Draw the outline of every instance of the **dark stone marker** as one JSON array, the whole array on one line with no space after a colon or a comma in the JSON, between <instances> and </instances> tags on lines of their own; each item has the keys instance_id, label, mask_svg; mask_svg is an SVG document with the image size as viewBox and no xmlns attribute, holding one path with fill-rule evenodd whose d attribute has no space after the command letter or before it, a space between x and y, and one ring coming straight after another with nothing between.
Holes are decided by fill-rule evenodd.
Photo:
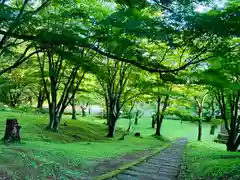
<instances>
[{"instance_id":1,"label":"dark stone marker","mask_svg":"<svg viewBox=\"0 0 240 180\"><path fill-rule=\"evenodd\" d=\"M216 127L215 125L212 125L210 131L210 135L214 135Z\"/></svg>"},{"instance_id":2,"label":"dark stone marker","mask_svg":"<svg viewBox=\"0 0 240 180\"><path fill-rule=\"evenodd\" d=\"M5 134L3 138L1 139L5 142L20 142L20 131L21 125L20 127L16 118L8 118L6 121Z\"/></svg>"},{"instance_id":3,"label":"dark stone marker","mask_svg":"<svg viewBox=\"0 0 240 180\"><path fill-rule=\"evenodd\" d=\"M140 137L140 133L138 132L137 131L134 135L134 136L139 137Z\"/></svg>"}]
</instances>

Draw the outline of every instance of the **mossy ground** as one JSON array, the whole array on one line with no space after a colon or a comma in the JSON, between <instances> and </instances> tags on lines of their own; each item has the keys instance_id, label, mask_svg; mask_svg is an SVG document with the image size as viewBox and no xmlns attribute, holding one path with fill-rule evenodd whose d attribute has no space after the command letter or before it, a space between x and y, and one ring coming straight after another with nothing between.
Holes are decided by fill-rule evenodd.
<instances>
[{"instance_id":1,"label":"mossy ground","mask_svg":"<svg viewBox=\"0 0 240 180\"><path fill-rule=\"evenodd\" d=\"M221 144L205 142L189 142L186 147L185 156L185 164L187 168L185 172L184 180L204 179L205 180L225 180L223 179L232 180L240 180L240 152L226 152L226 146Z\"/></svg>"},{"instance_id":2,"label":"mossy ground","mask_svg":"<svg viewBox=\"0 0 240 180\"><path fill-rule=\"evenodd\" d=\"M67 122L68 126L61 125L59 132L50 132L45 130L48 120L48 116L29 113L10 112L0 111L0 136L3 137L5 126L5 120L9 117L16 117L22 127L21 130L22 144L12 144L10 145L0 144L0 174L6 172L12 177L19 179L56 179L56 177L61 177L61 179L77 179L82 175L83 169L93 166L102 160L110 159L113 157L121 156L127 153L152 148L150 147L162 146L165 142L151 136L155 130L151 128L151 118L146 118L140 119L138 125L133 126L132 132L141 132L142 138L137 138L132 135L126 136L124 141L117 140L123 135L123 130L128 127L128 119L119 119L117 126L116 137L112 139L106 138L107 126L103 124L104 121L90 116L82 118L79 115L78 120L70 120L70 116L63 116L62 123ZM170 138L186 136L192 139L196 137L197 124L187 123L180 124L180 121L165 120L163 126L163 136ZM208 140L209 129L208 124L204 133L204 137Z\"/></svg>"}]
</instances>

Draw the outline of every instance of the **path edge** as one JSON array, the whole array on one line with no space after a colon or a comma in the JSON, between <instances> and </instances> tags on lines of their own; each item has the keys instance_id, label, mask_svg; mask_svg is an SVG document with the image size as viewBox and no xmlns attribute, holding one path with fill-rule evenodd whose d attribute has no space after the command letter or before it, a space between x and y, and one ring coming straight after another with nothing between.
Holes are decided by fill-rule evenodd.
<instances>
[{"instance_id":1,"label":"path edge","mask_svg":"<svg viewBox=\"0 0 240 180\"><path fill-rule=\"evenodd\" d=\"M146 160L161 152L163 149L167 148L172 145L170 144L168 144L161 147L155 148L154 147L153 153L151 155L145 156L141 158L137 159L137 160L130 163L125 164L123 165L119 168L115 170L110 171L100 176L98 176L92 179L97 180L104 180L112 177L118 175L116 174L120 174L123 171L129 168Z\"/></svg>"}]
</instances>

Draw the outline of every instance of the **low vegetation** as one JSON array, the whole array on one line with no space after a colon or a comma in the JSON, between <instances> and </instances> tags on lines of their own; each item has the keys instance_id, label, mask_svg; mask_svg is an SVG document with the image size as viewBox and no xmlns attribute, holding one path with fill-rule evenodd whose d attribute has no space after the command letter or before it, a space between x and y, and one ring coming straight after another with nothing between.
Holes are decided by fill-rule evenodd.
<instances>
[{"instance_id":1,"label":"low vegetation","mask_svg":"<svg viewBox=\"0 0 240 180\"><path fill-rule=\"evenodd\" d=\"M127 136L124 141L118 140L119 137L123 134L123 130L118 128L114 139L110 139L104 136L107 128L100 119L90 117L82 118L78 121L72 120L70 116L65 116L64 118L67 122L67 126L63 125L65 121L63 121L59 133L43 130L48 121L47 115L38 115L30 113L4 112L0 111L0 117L1 131L0 135L3 136L4 130L5 120L10 116L16 117L22 127L21 135L22 137L22 144L12 144L8 146L4 144L0 144L0 161L1 173L7 172L8 175L19 179L29 178L33 179L37 177L46 178L55 176L73 179L81 176L82 171L90 166L94 166L98 161L109 159L112 157L121 156L125 154L159 146L160 147L165 145L166 143L153 137L148 137L146 133L143 138L138 138L131 135Z\"/></svg>"},{"instance_id":2,"label":"low vegetation","mask_svg":"<svg viewBox=\"0 0 240 180\"><path fill-rule=\"evenodd\" d=\"M186 146L184 162L185 160L185 166L183 166L183 172L184 174L182 178L185 180L195 180L206 179L204 180L220 179L235 180L240 179L240 156L239 152L225 152L226 146L224 145L215 143L203 142L191 142Z\"/></svg>"}]
</instances>

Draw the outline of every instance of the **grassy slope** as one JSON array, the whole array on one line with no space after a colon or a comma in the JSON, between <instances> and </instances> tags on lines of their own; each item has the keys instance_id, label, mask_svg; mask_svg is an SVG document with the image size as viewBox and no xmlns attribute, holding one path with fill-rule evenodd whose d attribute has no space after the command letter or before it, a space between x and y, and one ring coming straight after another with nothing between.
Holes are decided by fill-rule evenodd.
<instances>
[{"instance_id":1,"label":"grassy slope","mask_svg":"<svg viewBox=\"0 0 240 180\"><path fill-rule=\"evenodd\" d=\"M235 180L240 179L240 152L227 152L225 145L215 143L203 142L191 142L186 146L185 157L185 161L187 166L187 170L184 179L188 180L199 179L209 180L222 179Z\"/></svg>"},{"instance_id":2,"label":"grassy slope","mask_svg":"<svg viewBox=\"0 0 240 180\"><path fill-rule=\"evenodd\" d=\"M124 141L117 140L123 133L120 129L116 133L116 138L110 140L105 137L107 130L107 126L103 124L103 121L92 117L82 118L80 116L78 121L70 120L70 116L65 116L62 121L63 122L67 119L68 127L61 126L60 131L57 133L45 131L44 128L48 121L48 117L43 115L38 115L22 113L5 112L1 111L0 114L0 136L2 137L4 133L5 123L6 118L12 116L17 117L22 127L21 133L23 144L7 146L0 144L0 171L6 171L11 175L23 180L27 174L30 179L36 179L37 175L40 175L39 179L47 179L55 175L59 175L65 179L78 178L81 174L81 170L103 159L109 159L112 157L122 155L125 153L133 151L146 149L155 146L162 146L164 143L150 136L156 131L151 128L151 118L144 118L139 120L139 125L133 127L133 132L139 131L144 138L136 138L132 136L127 136ZM163 127L163 136L170 138L182 137L184 136L195 140L197 136L196 132L197 128L196 124L186 123L180 124L179 121L164 120ZM125 130L128 126L128 120L124 119L119 119L117 126ZM204 140L210 139L209 135L209 127L207 124L204 129Z\"/></svg>"},{"instance_id":3,"label":"grassy slope","mask_svg":"<svg viewBox=\"0 0 240 180\"><path fill-rule=\"evenodd\" d=\"M186 137L190 140L196 141L197 137L197 132L198 128L197 124L189 122L183 122L181 125L180 121L165 119L164 118L161 131L163 136L172 139L179 137ZM137 126L133 124L133 129L136 133L138 131L140 132L144 135L152 135L155 131L156 130L151 128L151 118L143 118L139 120L139 124ZM203 124L203 135L202 137L203 141L213 141L214 137L215 139L218 131L217 129L216 131L216 135L211 137L210 132L210 125L208 124ZM128 124L128 120L126 119L121 119L117 122L118 126L123 128L127 128Z\"/></svg>"},{"instance_id":4,"label":"grassy slope","mask_svg":"<svg viewBox=\"0 0 240 180\"><path fill-rule=\"evenodd\" d=\"M6 118L12 116L18 118L19 122L22 127L21 132L22 140L23 144L7 146L0 144L0 173L5 172L20 179L24 179L26 175L29 175L29 179L36 179L37 175L40 175L39 179L46 179L57 174L66 179L76 178L81 175L81 170L89 165L92 165L96 162L102 159L106 159L133 151L146 149L155 146L160 146L164 144L163 142L151 137L138 138L131 136L129 136L123 141L116 140L121 136L123 132L119 130L116 133L116 138L111 140L106 138L107 126L98 120L94 121L90 118L81 119L77 121L69 120L69 117L63 117L68 123L68 127L61 126L60 131L57 133L45 131L44 128L47 123L47 116L39 115L15 113L11 112L0 112L0 136L3 137Z\"/></svg>"}]
</instances>

